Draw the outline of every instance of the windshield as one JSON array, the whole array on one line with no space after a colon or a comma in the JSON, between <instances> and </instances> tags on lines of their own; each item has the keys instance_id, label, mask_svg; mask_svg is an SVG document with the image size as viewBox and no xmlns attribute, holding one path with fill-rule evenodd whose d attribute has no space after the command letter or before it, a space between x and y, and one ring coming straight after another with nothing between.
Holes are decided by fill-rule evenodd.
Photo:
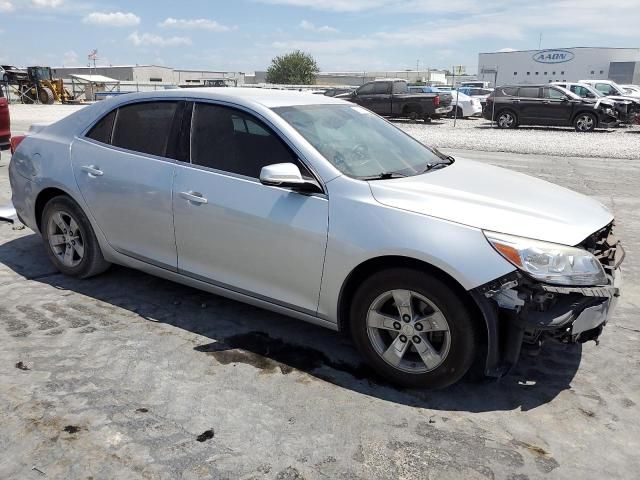
<instances>
[{"instance_id":1,"label":"windshield","mask_svg":"<svg viewBox=\"0 0 640 480\"><path fill-rule=\"evenodd\" d=\"M292 126L330 162L339 170L346 175L359 178L373 178L377 177L390 178L394 175L399 176L408 176L423 173L434 165L452 163L447 157L430 149L381 118L364 108L357 106L335 105L310 105L282 107L272 109Z\"/></svg>"}]
</instances>

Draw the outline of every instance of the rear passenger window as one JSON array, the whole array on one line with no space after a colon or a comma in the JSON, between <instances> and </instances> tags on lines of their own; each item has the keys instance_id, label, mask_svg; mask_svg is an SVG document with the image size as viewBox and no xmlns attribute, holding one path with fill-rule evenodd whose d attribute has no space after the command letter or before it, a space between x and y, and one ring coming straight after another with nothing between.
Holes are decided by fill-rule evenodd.
<instances>
[{"instance_id":1,"label":"rear passenger window","mask_svg":"<svg viewBox=\"0 0 640 480\"><path fill-rule=\"evenodd\" d=\"M389 82L377 82L375 83L374 92L376 94L387 94L391 93L391 83Z\"/></svg>"},{"instance_id":2,"label":"rear passenger window","mask_svg":"<svg viewBox=\"0 0 640 480\"><path fill-rule=\"evenodd\" d=\"M86 136L89 138L102 143L110 144L113 128L114 121L116 114L117 109L110 113L101 119L98 123L93 126Z\"/></svg>"},{"instance_id":3,"label":"rear passenger window","mask_svg":"<svg viewBox=\"0 0 640 480\"><path fill-rule=\"evenodd\" d=\"M160 156L165 156L175 113L177 108L177 102L148 102L129 105L119 108L113 133L112 145L118 147L142 153Z\"/></svg>"},{"instance_id":4,"label":"rear passenger window","mask_svg":"<svg viewBox=\"0 0 640 480\"><path fill-rule=\"evenodd\" d=\"M294 163L299 166L303 175L308 174L287 145L264 124L254 117L238 110L213 104L196 104L193 113L191 141L191 160L193 164L259 179L260 171L264 166L280 163Z\"/></svg>"},{"instance_id":5,"label":"rear passenger window","mask_svg":"<svg viewBox=\"0 0 640 480\"><path fill-rule=\"evenodd\" d=\"M519 95L520 97L529 98L539 98L539 88L537 87L521 87L519 90Z\"/></svg>"}]
</instances>

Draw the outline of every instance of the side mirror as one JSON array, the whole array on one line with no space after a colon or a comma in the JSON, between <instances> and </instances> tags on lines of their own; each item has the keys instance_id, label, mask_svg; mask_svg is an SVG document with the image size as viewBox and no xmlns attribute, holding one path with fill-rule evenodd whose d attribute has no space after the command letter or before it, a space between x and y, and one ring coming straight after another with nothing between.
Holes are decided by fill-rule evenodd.
<instances>
[{"instance_id":1,"label":"side mirror","mask_svg":"<svg viewBox=\"0 0 640 480\"><path fill-rule=\"evenodd\" d=\"M321 192L321 189L316 182L304 179L298 167L292 163L281 163L266 166L261 169L260 178L260 182L265 185L272 186L276 186L286 188L290 188L297 191L312 192Z\"/></svg>"}]
</instances>

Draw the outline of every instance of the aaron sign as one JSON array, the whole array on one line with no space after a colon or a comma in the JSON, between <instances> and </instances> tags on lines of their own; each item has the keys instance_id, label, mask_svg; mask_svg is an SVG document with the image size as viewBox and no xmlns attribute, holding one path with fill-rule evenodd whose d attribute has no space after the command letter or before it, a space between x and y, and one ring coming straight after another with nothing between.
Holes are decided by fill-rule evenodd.
<instances>
[{"instance_id":1,"label":"aaron sign","mask_svg":"<svg viewBox=\"0 0 640 480\"><path fill-rule=\"evenodd\" d=\"M543 50L537 52L532 56L533 60L539 63L549 63L547 64L563 63L571 61L575 56L572 52L565 50Z\"/></svg>"}]
</instances>

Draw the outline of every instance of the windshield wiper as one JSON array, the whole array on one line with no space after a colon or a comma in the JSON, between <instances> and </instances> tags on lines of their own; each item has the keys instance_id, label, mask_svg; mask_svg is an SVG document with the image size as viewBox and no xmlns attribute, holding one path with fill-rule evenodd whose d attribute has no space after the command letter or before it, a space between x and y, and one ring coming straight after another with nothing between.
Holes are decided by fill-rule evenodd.
<instances>
[{"instance_id":1,"label":"windshield wiper","mask_svg":"<svg viewBox=\"0 0 640 480\"><path fill-rule=\"evenodd\" d=\"M440 162L430 163L426 164L425 168L420 172L416 175L420 175L436 169L447 167L455 162L455 158L451 156L444 156L440 157L448 162Z\"/></svg>"},{"instance_id":2,"label":"windshield wiper","mask_svg":"<svg viewBox=\"0 0 640 480\"><path fill-rule=\"evenodd\" d=\"M383 172L376 175L369 176L357 177L358 179L366 181L383 180L397 178L404 178L408 176L397 172Z\"/></svg>"}]
</instances>

